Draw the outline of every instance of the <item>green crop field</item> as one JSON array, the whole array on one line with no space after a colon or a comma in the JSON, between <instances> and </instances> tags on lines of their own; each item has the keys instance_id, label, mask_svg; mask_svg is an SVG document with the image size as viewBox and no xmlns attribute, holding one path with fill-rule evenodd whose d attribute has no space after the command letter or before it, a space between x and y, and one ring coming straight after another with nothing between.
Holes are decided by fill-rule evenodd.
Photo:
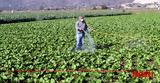
<instances>
[{"instance_id":1,"label":"green crop field","mask_svg":"<svg viewBox=\"0 0 160 83\"><path fill-rule=\"evenodd\" d=\"M45 20L60 19L71 18L75 18L79 16L80 15L82 15L88 17L106 16L110 16L123 15L130 15L131 13L126 11L120 10L87 10L89 11L81 10L82 11L75 10L71 10L65 11L67 10L60 10L56 11L52 10L54 11L27 11L29 12L23 11L16 11L12 13L10 12L0 12L0 24L9 23L24 22L34 21L41 20Z\"/></svg>"},{"instance_id":2,"label":"green crop field","mask_svg":"<svg viewBox=\"0 0 160 83\"><path fill-rule=\"evenodd\" d=\"M50 83L59 82L75 82L104 83L115 82L120 83L127 82L136 83L134 82L154 83L158 83L160 79L160 13L138 13L138 14L118 16L111 16L91 17L87 17L86 20L90 28L94 29L94 31L91 31L91 35L94 39L97 48L95 53L83 52L72 52L71 50L75 45L76 41L75 36L75 22L78 20L75 18L50 20L30 22L17 23L7 24L1 24L0 27L0 75L0 81L7 82L7 81L28 82L52 82ZM87 70L85 69L92 70L138 70L142 71L149 70L154 72L153 78L132 78L132 72L69 72L49 72L41 71L39 70L63 70L61 71L70 70L81 70L79 69ZM33 72L16 72L16 70L30 70L35 71ZM40 71L40 72L34 72L36 71Z\"/></svg>"}]
</instances>

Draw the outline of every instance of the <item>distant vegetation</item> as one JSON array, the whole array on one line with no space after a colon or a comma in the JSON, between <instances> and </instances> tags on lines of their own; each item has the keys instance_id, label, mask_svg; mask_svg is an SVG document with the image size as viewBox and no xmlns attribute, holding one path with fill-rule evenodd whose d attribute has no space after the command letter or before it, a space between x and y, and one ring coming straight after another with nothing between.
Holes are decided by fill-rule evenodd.
<instances>
[{"instance_id":1,"label":"distant vegetation","mask_svg":"<svg viewBox=\"0 0 160 83\"><path fill-rule=\"evenodd\" d=\"M34 12L36 11L24 12L16 12L8 13L10 12L1 13L0 16L0 24L9 23L24 22L34 21L39 20L46 20L57 19L72 18L76 18L80 15L82 15L86 17L90 17L105 16L121 15L127 15L132 13L121 11L123 10L115 10L117 11L113 10L114 11L110 10L91 10L87 11L83 10L79 11L77 10L73 11L75 10L71 10L69 11L40 11Z\"/></svg>"}]
</instances>

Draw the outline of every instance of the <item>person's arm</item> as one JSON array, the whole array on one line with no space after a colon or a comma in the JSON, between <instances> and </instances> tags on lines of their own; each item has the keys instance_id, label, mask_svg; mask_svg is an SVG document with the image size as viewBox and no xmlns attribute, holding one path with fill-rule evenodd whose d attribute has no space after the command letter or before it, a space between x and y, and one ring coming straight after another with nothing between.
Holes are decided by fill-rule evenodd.
<instances>
[{"instance_id":1,"label":"person's arm","mask_svg":"<svg viewBox=\"0 0 160 83\"><path fill-rule=\"evenodd\" d=\"M75 27L77 31L78 29L78 22L76 22Z\"/></svg>"}]
</instances>

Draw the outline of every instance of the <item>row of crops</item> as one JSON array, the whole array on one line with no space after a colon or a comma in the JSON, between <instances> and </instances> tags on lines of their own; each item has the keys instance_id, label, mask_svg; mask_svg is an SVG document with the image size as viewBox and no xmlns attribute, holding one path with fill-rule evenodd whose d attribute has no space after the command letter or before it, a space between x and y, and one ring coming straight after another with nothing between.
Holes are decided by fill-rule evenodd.
<instances>
[{"instance_id":1,"label":"row of crops","mask_svg":"<svg viewBox=\"0 0 160 83\"><path fill-rule=\"evenodd\" d=\"M8 12L0 13L0 24L9 23L22 22L26 22L40 20L44 20L59 19L72 18L76 18L81 15L88 17L93 17L104 16L108 16L123 15L128 15L132 13L121 11L123 10L97 10L81 11L76 10L64 11L60 10L58 11L40 11L34 12L36 11L32 12L34 11L22 12L16 12L12 13Z\"/></svg>"},{"instance_id":2,"label":"row of crops","mask_svg":"<svg viewBox=\"0 0 160 83\"><path fill-rule=\"evenodd\" d=\"M75 30L74 25L77 19L74 18L70 19L62 19L41 21L29 22L25 23L3 24L0 25L0 72L0 81L6 83L11 81L18 82L52 82L50 83L59 82L84 82L95 83L93 82L102 83L115 82L120 83L127 82L158 83L160 78L160 30L160 17L159 13L139 13L141 14L136 14L124 16L106 16L98 17L86 18L87 22L91 28L96 30L90 33L94 39L97 48L95 53L75 52L69 51L74 47L76 42L75 37ZM132 78L132 72L76 72L47 72L41 70L81 70L79 69L87 70L85 69L92 70L139 70L143 71L145 70L149 70L154 72L154 78ZM17 72L16 70L26 70L39 71L37 72Z\"/></svg>"}]
</instances>

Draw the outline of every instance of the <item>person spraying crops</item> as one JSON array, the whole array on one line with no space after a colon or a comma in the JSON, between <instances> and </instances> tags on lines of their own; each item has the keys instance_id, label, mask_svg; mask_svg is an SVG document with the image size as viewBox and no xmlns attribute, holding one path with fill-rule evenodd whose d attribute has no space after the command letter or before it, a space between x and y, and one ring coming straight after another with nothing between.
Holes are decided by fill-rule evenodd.
<instances>
[{"instance_id":1,"label":"person spraying crops","mask_svg":"<svg viewBox=\"0 0 160 83\"><path fill-rule=\"evenodd\" d=\"M75 26L76 28L76 50L83 50L84 48L84 40L85 34L86 34L88 41L89 44L87 45L91 44L90 45L92 44L92 48L94 43L93 40L89 34L89 29L86 22L85 21L84 17L83 16L79 16L79 20L77 21ZM88 45L87 47L89 47Z\"/></svg>"},{"instance_id":2,"label":"person spraying crops","mask_svg":"<svg viewBox=\"0 0 160 83\"><path fill-rule=\"evenodd\" d=\"M88 27L85 21L83 16L79 16L79 19L76 23L76 27L75 25L76 29L76 50L82 50L83 45L84 43L85 31L89 31L87 29Z\"/></svg>"}]
</instances>

